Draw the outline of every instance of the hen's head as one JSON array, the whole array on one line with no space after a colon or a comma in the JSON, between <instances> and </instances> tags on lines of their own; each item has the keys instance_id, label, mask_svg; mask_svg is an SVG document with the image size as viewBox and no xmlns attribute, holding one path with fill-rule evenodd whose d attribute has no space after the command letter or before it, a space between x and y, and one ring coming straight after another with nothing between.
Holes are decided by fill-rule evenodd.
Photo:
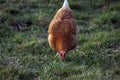
<instances>
[{"instance_id":1,"label":"hen's head","mask_svg":"<svg viewBox=\"0 0 120 80\"><path fill-rule=\"evenodd\" d=\"M66 52L64 51L60 51L59 54L62 60L63 61L64 61L66 54Z\"/></svg>"}]
</instances>

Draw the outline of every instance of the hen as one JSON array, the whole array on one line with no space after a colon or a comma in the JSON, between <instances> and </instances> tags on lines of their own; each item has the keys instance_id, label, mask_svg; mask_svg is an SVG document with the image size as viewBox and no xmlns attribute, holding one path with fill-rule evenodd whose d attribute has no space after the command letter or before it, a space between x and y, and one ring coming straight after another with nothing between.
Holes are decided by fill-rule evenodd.
<instances>
[{"instance_id":1,"label":"hen","mask_svg":"<svg viewBox=\"0 0 120 80\"><path fill-rule=\"evenodd\" d=\"M68 1L66 0L65 0L63 5L62 8L59 9L54 17L51 22L49 26L48 32L49 36L48 35L48 40L50 47L54 50L58 52L56 53L60 55L62 60L64 60L66 55L68 52L70 50L75 48L77 44L77 26L75 18L72 11L69 7Z\"/></svg>"}]
</instances>

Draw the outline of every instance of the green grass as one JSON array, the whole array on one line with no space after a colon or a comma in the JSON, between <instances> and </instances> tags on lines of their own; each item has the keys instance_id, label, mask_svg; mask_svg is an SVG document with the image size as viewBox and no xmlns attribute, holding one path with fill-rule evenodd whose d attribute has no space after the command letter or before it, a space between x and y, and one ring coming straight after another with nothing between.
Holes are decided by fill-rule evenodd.
<instances>
[{"instance_id":1,"label":"green grass","mask_svg":"<svg viewBox=\"0 0 120 80\"><path fill-rule=\"evenodd\" d=\"M56 52L51 49L48 44L47 37L48 37L47 32L49 24L56 12L62 5L63 1L59 0L1 0L0 3L0 80L119 80L120 78L120 14L120 1L118 0L112 1L114 0L90 0L92 1L84 0L69 0L71 7L75 15L79 28L78 46L73 50L68 53L65 61L63 62L58 58L54 58Z\"/></svg>"}]
</instances>

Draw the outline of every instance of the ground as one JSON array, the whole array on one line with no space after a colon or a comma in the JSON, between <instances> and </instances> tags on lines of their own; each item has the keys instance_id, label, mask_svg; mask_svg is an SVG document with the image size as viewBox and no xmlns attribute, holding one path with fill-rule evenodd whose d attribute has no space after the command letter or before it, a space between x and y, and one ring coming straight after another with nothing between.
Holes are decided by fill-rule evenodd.
<instances>
[{"instance_id":1,"label":"ground","mask_svg":"<svg viewBox=\"0 0 120 80\"><path fill-rule=\"evenodd\" d=\"M49 24L51 20L55 14L58 9L62 6L63 0L0 0L0 80L120 80L120 0L69 0L70 6L74 13L76 19L79 26L78 46L73 50L68 53L66 58L63 63L59 58L54 58L56 52L51 49L48 44L47 38L48 36L47 32Z\"/></svg>"}]
</instances>

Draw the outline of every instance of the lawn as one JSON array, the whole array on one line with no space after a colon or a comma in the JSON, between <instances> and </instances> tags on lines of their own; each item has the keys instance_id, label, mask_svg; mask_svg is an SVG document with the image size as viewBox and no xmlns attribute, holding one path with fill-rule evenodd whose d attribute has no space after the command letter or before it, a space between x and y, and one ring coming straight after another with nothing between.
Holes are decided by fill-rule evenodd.
<instances>
[{"instance_id":1,"label":"lawn","mask_svg":"<svg viewBox=\"0 0 120 80\"><path fill-rule=\"evenodd\" d=\"M49 47L47 39L48 35L47 31L50 22L54 16L57 10L61 7L64 0L0 0L0 80L120 80L120 0L69 0L70 6L74 13L79 29L78 44L76 48L68 53L64 62L61 61L59 57L54 58L56 52Z\"/></svg>"}]
</instances>

